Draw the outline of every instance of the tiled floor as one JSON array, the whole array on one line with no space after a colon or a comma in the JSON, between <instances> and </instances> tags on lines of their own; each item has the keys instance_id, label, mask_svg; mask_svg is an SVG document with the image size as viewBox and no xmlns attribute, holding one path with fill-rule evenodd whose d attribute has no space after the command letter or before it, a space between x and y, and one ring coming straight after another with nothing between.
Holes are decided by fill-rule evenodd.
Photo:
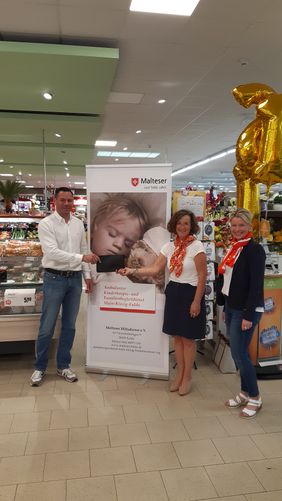
<instances>
[{"instance_id":1,"label":"tiled floor","mask_svg":"<svg viewBox=\"0 0 282 501\"><path fill-rule=\"evenodd\" d=\"M168 382L116 376L107 376L85 373L85 326L83 305L78 323L78 331L73 352L73 367L79 373L79 383L70 384L56 377L53 359L43 385L39 388L30 388L29 382L32 366L32 355L0 356L0 501L142 501L190 501L194 500L227 501L282 501L282 380L259 382L265 406L255 420L244 421L238 417L239 411L226 409L222 402L238 390L238 375L224 375L219 373L207 356L198 356L198 370L194 370L192 392L184 397L167 392Z\"/></svg>"}]
</instances>

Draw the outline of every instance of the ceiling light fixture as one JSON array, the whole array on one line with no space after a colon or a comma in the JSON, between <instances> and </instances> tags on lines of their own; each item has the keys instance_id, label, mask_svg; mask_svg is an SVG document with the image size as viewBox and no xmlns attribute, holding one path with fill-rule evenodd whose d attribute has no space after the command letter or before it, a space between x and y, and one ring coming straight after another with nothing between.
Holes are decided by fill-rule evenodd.
<instances>
[{"instance_id":1,"label":"ceiling light fixture","mask_svg":"<svg viewBox=\"0 0 282 501\"><path fill-rule=\"evenodd\" d=\"M54 133L55 137L60 138L63 136L59 133L55 133L55 135Z\"/></svg>"},{"instance_id":2,"label":"ceiling light fixture","mask_svg":"<svg viewBox=\"0 0 282 501\"><path fill-rule=\"evenodd\" d=\"M68 171L66 174L66 177L69 177L70 175Z\"/></svg>"},{"instance_id":3,"label":"ceiling light fixture","mask_svg":"<svg viewBox=\"0 0 282 501\"><path fill-rule=\"evenodd\" d=\"M103 151L103 150L97 152L97 157L105 157L126 158L130 157L139 158L155 158L159 156L161 154L158 152L140 152L120 151Z\"/></svg>"},{"instance_id":4,"label":"ceiling light fixture","mask_svg":"<svg viewBox=\"0 0 282 501\"><path fill-rule=\"evenodd\" d=\"M26 188L34 188L34 186L32 185L26 185Z\"/></svg>"},{"instance_id":5,"label":"ceiling light fixture","mask_svg":"<svg viewBox=\"0 0 282 501\"><path fill-rule=\"evenodd\" d=\"M69 170L67 167L63 168L67 171Z\"/></svg>"},{"instance_id":6,"label":"ceiling light fixture","mask_svg":"<svg viewBox=\"0 0 282 501\"><path fill-rule=\"evenodd\" d=\"M167 0L131 0L130 10L133 11L150 13L165 14L185 16L189 16L192 14L200 0L173 0L175 1Z\"/></svg>"},{"instance_id":7,"label":"ceiling light fixture","mask_svg":"<svg viewBox=\"0 0 282 501\"><path fill-rule=\"evenodd\" d=\"M117 145L117 141L115 140L96 140L95 145L96 148L98 146L103 147L115 147Z\"/></svg>"},{"instance_id":8,"label":"ceiling light fixture","mask_svg":"<svg viewBox=\"0 0 282 501\"><path fill-rule=\"evenodd\" d=\"M69 163L65 160L64 159L63 164L67 165Z\"/></svg>"},{"instance_id":9,"label":"ceiling light fixture","mask_svg":"<svg viewBox=\"0 0 282 501\"><path fill-rule=\"evenodd\" d=\"M53 94L48 91L46 91L42 93L43 97L47 100L52 100L53 98Z\"/></svg>"},{"instance_id":10,"label":"ceiling light fixture","mask_svg":"<svg viewBox=\"0 0 282 501\"><path fill-rule=\"evenodd\" d=\"M160 104L162 104L166 103L166 99L159 99L158 102Z\"/></svg>"},{"instance_id":11,"label":"ceiling light fixture","mask_svg":"<svg viewBox=\"0 0 282 501\"><path fill-rule=\"evenodd\" d=\"M33 175L30 173L27 175L30 177Z\"/></svg>"},{"instance_id":12,"label":"ceiling light fixture","mask_svg":"<svg viewBox=\"0 0 282 501\"><path fill-rule=\"evenodd\" d=\"M12 169L15 167L12 165L10 165L9 168Z\"/></svg>"},{"instance_id":13,"label":"ceiling light fixture","mask_svg":"<svg viewBox=\"0 0 282 501\"><path fill-rule=\"evenodd\" d=\"M115 158L115 161L118 162L119 160L119 158Z\"/></svg>"},{"instance_id":14,"label":"ceiling light fixture","mask_svg":"<svg viewBox=\"0 0 282 501\"><path fill-rule=\"evenodd\" d=\"M13 177L13 174L7 173L0 173L0 176L7 177Z\"/></svg>"},{"instance_id":15,"label":"ceiling light fixture","mask_svg":"<svg viewBox=\"0 0 282 501\"><path fill-rule=\"evenodd\" d=\"M172 176L173 177L177 175L181 174L187 171L206 164L212 161L219 159L235 152L236 151L235 147L233 147L226 150L225 150L216 154L194 163L186 166L186 167L180 169L175 171L171 174Z\"/></svg>"},{"instance_id":16,"label":"ceiling light fixture","mask_svg":"<svg viewBox=\"0 0 282 501\"><path fill-rule=\"evenodd\" d=\"M128 147L124 147L123 150L123 151L127 151L128 149Z\"/></svg>"},{"instance_id":17,"label":"ceiling light fixture","mask_svg":"<svg viewBox=\"0 0 282 501\"><path fill-rule=\"evenodd\" d=\"M0 163L3 163L4 161L4 159L2 158L0 158Z\"/></svg>"},{"instance_id":18,"label":"ceiling light fixture","mask_svg":"<svg viewBox=\"0 0 282 501\"><path fill-rule=\"evenodd\" d=\"M84 182L74 182L75 185L84 185Z\"/></svg>"},{"instance_id":19,"label":"ceiling light fixture","mask_svg":"<svg viewBox=\"0 0 282 501\"><path fill-rule=\"evenodd\" d=\"M136 130L136 134L138 134L142 133L142 130Z\"/></svg>"}]
</instances>

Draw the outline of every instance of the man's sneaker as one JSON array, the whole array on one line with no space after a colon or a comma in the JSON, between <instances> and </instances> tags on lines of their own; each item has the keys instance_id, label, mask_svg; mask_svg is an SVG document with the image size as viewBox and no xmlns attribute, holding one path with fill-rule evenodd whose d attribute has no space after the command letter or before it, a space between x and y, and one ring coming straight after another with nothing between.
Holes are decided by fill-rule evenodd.
<instances>
[{"instance_id":1,"label":"man's sneaker","mask_svg":"<svg viewBox=\"0 0 282 501\"><path fill-rule=\"evenodd\" d=\"M76 374L70 368L67 368L63 369L57 369L57 374L62 377L68 382L72 383L78 381L78 378Z\"/></svg>"},{"instance_id":2,"label":"man's sneaker","mask_svg":"<svg viewBox=\"0 0 282 501\"><path fill-rule=\"evenodd\" d=\"M41 385L43 378L45 374L45 371L35 370L32 375L30 379L30 385L36 387Z\"/></svg>"}]
</instances>

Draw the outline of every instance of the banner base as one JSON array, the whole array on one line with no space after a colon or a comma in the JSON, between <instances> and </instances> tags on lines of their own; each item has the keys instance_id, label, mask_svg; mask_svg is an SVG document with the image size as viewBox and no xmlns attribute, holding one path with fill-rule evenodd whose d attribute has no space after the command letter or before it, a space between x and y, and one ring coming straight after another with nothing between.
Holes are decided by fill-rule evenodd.
<instances>
[{"instance_id":1,"label":"banner base","mask_svg":"<svg viewBox=\"0 0 282 501\"><path fill-rule=\"evenodd\" d=\"M146 372L143 373L139 371L127 371L111 369L107 368L103 369L102 367L97 368L85 365L85 371L90 373L94 373L106 375L111 375L122 376L135 377L147 379L169 380L169 375L158 373L152 373Z\"/></svg>"}]
</instances>

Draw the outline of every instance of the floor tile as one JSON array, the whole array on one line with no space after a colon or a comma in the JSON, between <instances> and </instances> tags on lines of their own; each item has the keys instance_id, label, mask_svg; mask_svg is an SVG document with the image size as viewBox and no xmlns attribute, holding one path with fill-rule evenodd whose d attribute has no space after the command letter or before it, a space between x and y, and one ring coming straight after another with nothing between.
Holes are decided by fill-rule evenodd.
<instances>
[{"instance_id":1,"label":"floor tile","mask_svg":"<svg viewBox=\"0 0 282 501\"><path fill-rule=\"evenodd\" d=\"M24 412L33 411L35 406L35 398L31 396L27 396L25 397L17 397L5 398L1 398L0 403L0 414L9 414L19 412Z\"/></svg>"},{"instance_id":2,"label":"floor tile","mask_svg":"<svg viewBox=\"0 0 282 501\"><path fill-rule=\"evenodd\" d=\"M225 428L229 435L233 436L250 435L264 433L264 430L257 421L256 419L246 420L243 421L239 416L240 409L238 410L238 414L220 415L218 419L224 428Z\"/></svg>"},{"instance_id":3,"label":"floor tile","mask_svg":"<svg viewBox=\"0 0 282 501\"><path fill-rule=\"evenodd\" d=\"M247 494L246 496L246 500L249 501L281 501L282 497L282 490L278 491L268 492L266 492L254 494Z\"/></svg>"},{"instance_id":4,"label":"floor tile","mask_svg":"<svg viewBox=\"0 0 282 501\"><path fill-rule=\"evenodd\" d=\"M182 466L183 467L188 467L222 463L223 461L220 455L211 440L205 439L200 440L194 440L178 442L173 443L175 450Z\"/></svg>"},{"instance_id":5,"label":"floor tile","mask_svg":"<svg viewBox=\"0 0 282 501\"><path fill-rule=\"evenodd\" d=\"M237 437L217 438L213 439L213 442L221 455L225 463L230 463L240 461L244 461L264 459L264 457L257 446L254 444L251 438L247 436L240 436L242 437L235 436Z\"/></svg>"},{"instance_id":6,"label":"floor tile","mask_svg":"<svg viewBox=\"0 0 282 501\"><path fill-rule=\"evenodd\" d=\"M73 480L67 480L67 496L66 500L69 501L116 501L116 491L113 477L107 476L108 477L90 478L81 479Z\"/></svg>"},{"instance_id":7,"label":"floor tile","mask_svg":"<svg viewBox=\"0 0 282 501\"><path fill-rule=\"evenodd\" d=\"M76 450L93 449L100 448L109 447L109 438L107 426L92 426L94 427L80 428L71 428L69 431L69 450Z\"/></svg>"},{"instance_id":8,"label":"floor tile","mask_svg":"<svg viewBox=\"0 0 282 501\"><path fill-rule=\"evenodd\" d=\"M145 404L125 405L123 406L125 417L126 423L136 423L140 422L149 421L160 420L161 416L157 407L155 403Z\"/></svg>"},{"instance_id":9,"label":"floor tile","mask_svg":"<svg viewBox=\"0 0 282 501\"><path fill-rule=\"evenodd\" d=\"M210 400L204 399L206 400L198 401L200 400L195 400L192 402L192 406L197 416L214 416L225 415L229 413L229 410L224 406L224 402L219 400Z\"/></svg>"},{"instance_id":10,"label":"floor tile","mask_svg":"<svg viewBox=\"0 0 282 501\"><path fill-rule=\"evenodd\" d=\"M125 421L123 410L121 406L98 406L94 407L88 407L88 420L90 426L95 425L123 424Z\"/></svg>"},{"instance_id":11,"label":"floor tile","mask_svg":"<svg viewBox=\"0 0 282 501\"><path fill-rule=\"evenodd\" d=\"M139 389L148 388L149 386L149 379L144 378L119 376L116 376L116 378L117 388L121 390L128 389Z\"/></svg>"},{"instance_id":12,"label":"floor tile","mask_svg":"<svg viewBox=\"0 0 282 501\"><path fill-rule=\"evenodd\" d=\"M46 411L44 412L35 412L15 414L12 423L11 428L11 432L18 432L48 430L50 425L51 411ZM1 417L0 420L1 422Z\"/></svg>"},{"instance_id":13,"label":"floor tile","mask_svg":"<svg viewBox=\"0 0 282 501\"><path fill-rule=\"evenodd\" d=\"M13 485L9 486L0 486L0 501L14 501L15 497L15 494L17 486L16 485Z\"/></svg>"},{"instance_id":14,"label":"floor tile","mask_svg":"<svg viewBox=\"0 0 282 501\"><path fill-rule=\"evenodd\" d=\"M26 450L26 455L60 451L64 451L68 450L68 430L66 429L64 430L58 430L38 431L29 433L27 445Z\"/></svg>"},{"instance_id":15,"label":"floor tile","mask_svg":"<svg viewBox=\"0 0 282 501\"><path fill-rule=\"evenodd\" d=\"M54 387L54 394L58 394L77 393L86 392L86 379L80 380L80 378L77 382L73 383L69 383L64 380L61 378L55 382Z\"/></svg>"},{"instance_id":16,"label":"floor tile","mask_svg":"<svg viewBox=\"0 0 282 501\"><path fill-rule=\"evenodd\" d=\"M133 452L137 468L137 471L141 472L158 470L162 470L176 468L180 468L180 464L172 444L168 443L164 443L160 444L138 445L132 447Z\"/></svg>"},{"instance_id":17,"label":"floor tile","mask_svg":"<svg viewBox=\"0 0 282 501\"><path fill-rule=\"evenodd\" d=\"M61 501L65 500L66 492L66 486L65 481L52 481L48 482L44 482L28 484L20 485L18 486L15 501L51 501Z\"/></svg>"},{"instance_id":18,"label":"floor tile","mask_svg":"<svg viewBox=\"0 0 282 501\"><path fill-rule=\"evenodd\" d=\"M87 409L71 409L69 410L53 410L51 416L50 429L61 429L77 427L83 427L88 426Z\"/></svg>"},{"instance_id":19,"label":"floor tile","mask_svg":"<svg viewBox=\"0 0 282 501\"><path fill-rule=\"evenodd\" d=\"M252 461L248 463L250 467L263 486L267 491L282 490L282 461L281 457L276 459L270 459L259 461Z\"/></svg>"},{"instance_id":20,"label":"floor tile","mask_svg":"<svg viewBox=\"0 0 282 501\"><path fill-rule=\"evenodd\" d=\"M194 410L191 404L186 397L182 397L178 396L180 397L174 401L168 400L168 402L162 402L157 404L160 412L163 419L176 419L190 417L195 417L196 415Z\"/></svg>"},{"instance_id":21,"label":"floor tile","mask_svg":"<svg viewBox=\"0 0 282 501\"><path fill-rule=\"evenodd\" d=\"M161 421L147 422L146 425L152 443L157 443L177 441L184 440L189 440L189 436L185 429L185 428L181 420L163 420Z\"/></svg>"},{"instance_id":22,"label":"floor tile","mask_svg":"<svg viewBox=\"0 0 282 501\"><path fill-rule=\"evenodd\" d=\"M19 484L17 483L41 482L43 479L43 472L45 456L43 455L37 455L3 458L0 463L0 485Z\"/></svg>"},{"instance_id":23,"label":"floor tile","mask_svg":"<svg viewBox=\"0 0 282 501\"><path fill-rule=\"evenodd\" d=\"M135 464L131 448L129 447L115 447L113 448L107 448L96 450L90 451L90 458L91 476L95 476L112 475L129 473L136 472Z\"/></svg>"},{"instance_id":24,"label":"floor tile","mask_svg":"<svg viewBox=\"0 0 282 501\"><path fill-rule=\"evenodd\" d=\"M57 409L60 410L65 410L69 409L69 404L70 396L68 395L63 395L57 394L59 395L40 395L36 397L36 401L34 410L37 412L42 411Z\"/></svg>"},{"instance_id":25,"label":"floor tile","mask_svg":"<svg viewBox=\"0 0 282 501\"><path fill-rule=\"evenodd\" d=\"M199 467L197 468L192 468L164 471L161 473L170 501L191 501L215 497L217 494L204 468Z\"/></svg>"},{"instance_id":26,"label":"floor tile","mask_svg":"<svg viewBox=\"0 0 282 501\"><path fill-rule=\"evenodd\" d=\"M156 389L144 388L140 389L136 389L135 391L136 397L139 403L150 403L154 402L158 403L167 402L169 401L169 399L167 391Z\"/></svg>"},{"instance_id":27,"label":"floor tile","mask_svg":"<svg viewBox=\"0 0 282 501\"><path fill-rule=\"evenodd\" d=\"M265 432L269 433L274 432L282 432L282 426L281 411L276 411L271 408L269 409L265 408L260 412L256 418L256 422L263 428Z\"/></svg>"},{"instance_id":28,"label":"floor tile","mask_svg":"<svg viewBox=\"0 0 282 501\"><path fill-rule=\"evenodd\" d=\"M269 458L282 457L282 433L269 433L262 435L256 435L252 436L252 439L263 454L265 458Z\"/></svg>"},{"instance_id":29,"label":"floor tile","mask_svg":"<svg viewBox=\"0 0 282 501\"><path fill-rule=\"evenodd\" d=\"M94 374L90 374L89 372L86 376L86 381L87 391L98 391L100 392L104 390L113 390L118 389L116 378L117 380L117 377L112 375ZM125 379L129 379L131 378L127 378Z\"/></svg>"},{"instance_id":30,"label":"floor tile","mask_svg":"<svg viewBox=\"0 0 282 501\"><path fill-rule=\"evenodd\" d=\"M70 409L78 409L87 408L95 406L103 406L104 402L102 393L94 392L89 391L91 392L79 393L74 393L70 395Z\"/></svg>"},{"instance_id":31,"label":"floor tile","mask_svg":"<svg viewBox=\"0 0 282 501\"><path fill-rule=\"evenodd\" d=\"M105 406L110 405L110 406L119 405L125 405L136 404L138 403L136 397L135 392L132 390L106 390L108 391L103 391Z\"/></svg>"},{"instance_id":32,"label":"floor tile","mask_svg":"<svg viewBox=\"0 0 282 501\"><path fill-rule=\"evenodd\" d=\"M46 462L44 472L44 480L48 480L71 479L90 476L89 455L88 451L73 451L71 452L50 453L46 455Z\"/></svg>"},{"instance_id":33,"label":"floor tile","mask_svg":"<svg viewBox=\"0 0 282 501\"><path fill-rule=\"evenodd\" d=\"M123 424L109 425L109 429L110 441L112 447L125 445L142 444L150 443L150 439L148 434L144 423L139 423L135 424Z\"/></svg>"},{"instance_id":34,"label":"floor tile","mask_svg":"<svg viewBox=\"0 0 282 501\"><path fill-rule=\"evenodd\" d=\"M246 497L243 495L240 495L236 496L232 496L216 498L209 499L208 501L246 501Z\"/></svg>"},{"instance_id":35,"label":"floor tile","mask_svg":"<svg viewBox=\"0 0 282 501\"><path fill-rule=\"evenodd\" d=\"M0 415L0 433L8 433L12 424L13 419L13 415L11 414L4 414Z\"/></svg>"},{"instance_id":36,"label":"floor tile","mask_svg":"<svg viewBox=\"0 0 282 501\"><path fill-rule=\"evenodd\" d=\"M27 439L27 433L12 433L8 434L0 434L0 457L16 456L20 456L24 455Z\"/></svg>"},{"instance_id":37,"label":"floor tile","mask_svg":"<svg viewBox=\"0 0 282 501\"><path fill-rule=\"evenodd\" d=\"M221 437L227 436L227 432L221 424L218 417L214 416L202 416L204 417L187 418L183 419L183 423L191 439L201 439Z\"/></svg>"},{"instance_id":38,"label":"floor tile","mask_svg":"<svg viewBox=\"0 0 282 501\"><path fill-rule=\"evenodd\" d=\"M135 501L169 501L159 472L149 472L147 473L141 473L122 475L118 475L115 477L116 489L117 489L118 501Z\"/></svg>"},{"instance_id":39,"label":"floor tile","mask_svg":"<svg viewBox=\"0 0 282 501\"><path fill-rule=\"evenodd\" d=\"M263 491L263 487L247 463L242 462L240 463L228 464L209 466L205 468L219 496L227 496L259 492Z\"/></svg>"}]
</instances>

